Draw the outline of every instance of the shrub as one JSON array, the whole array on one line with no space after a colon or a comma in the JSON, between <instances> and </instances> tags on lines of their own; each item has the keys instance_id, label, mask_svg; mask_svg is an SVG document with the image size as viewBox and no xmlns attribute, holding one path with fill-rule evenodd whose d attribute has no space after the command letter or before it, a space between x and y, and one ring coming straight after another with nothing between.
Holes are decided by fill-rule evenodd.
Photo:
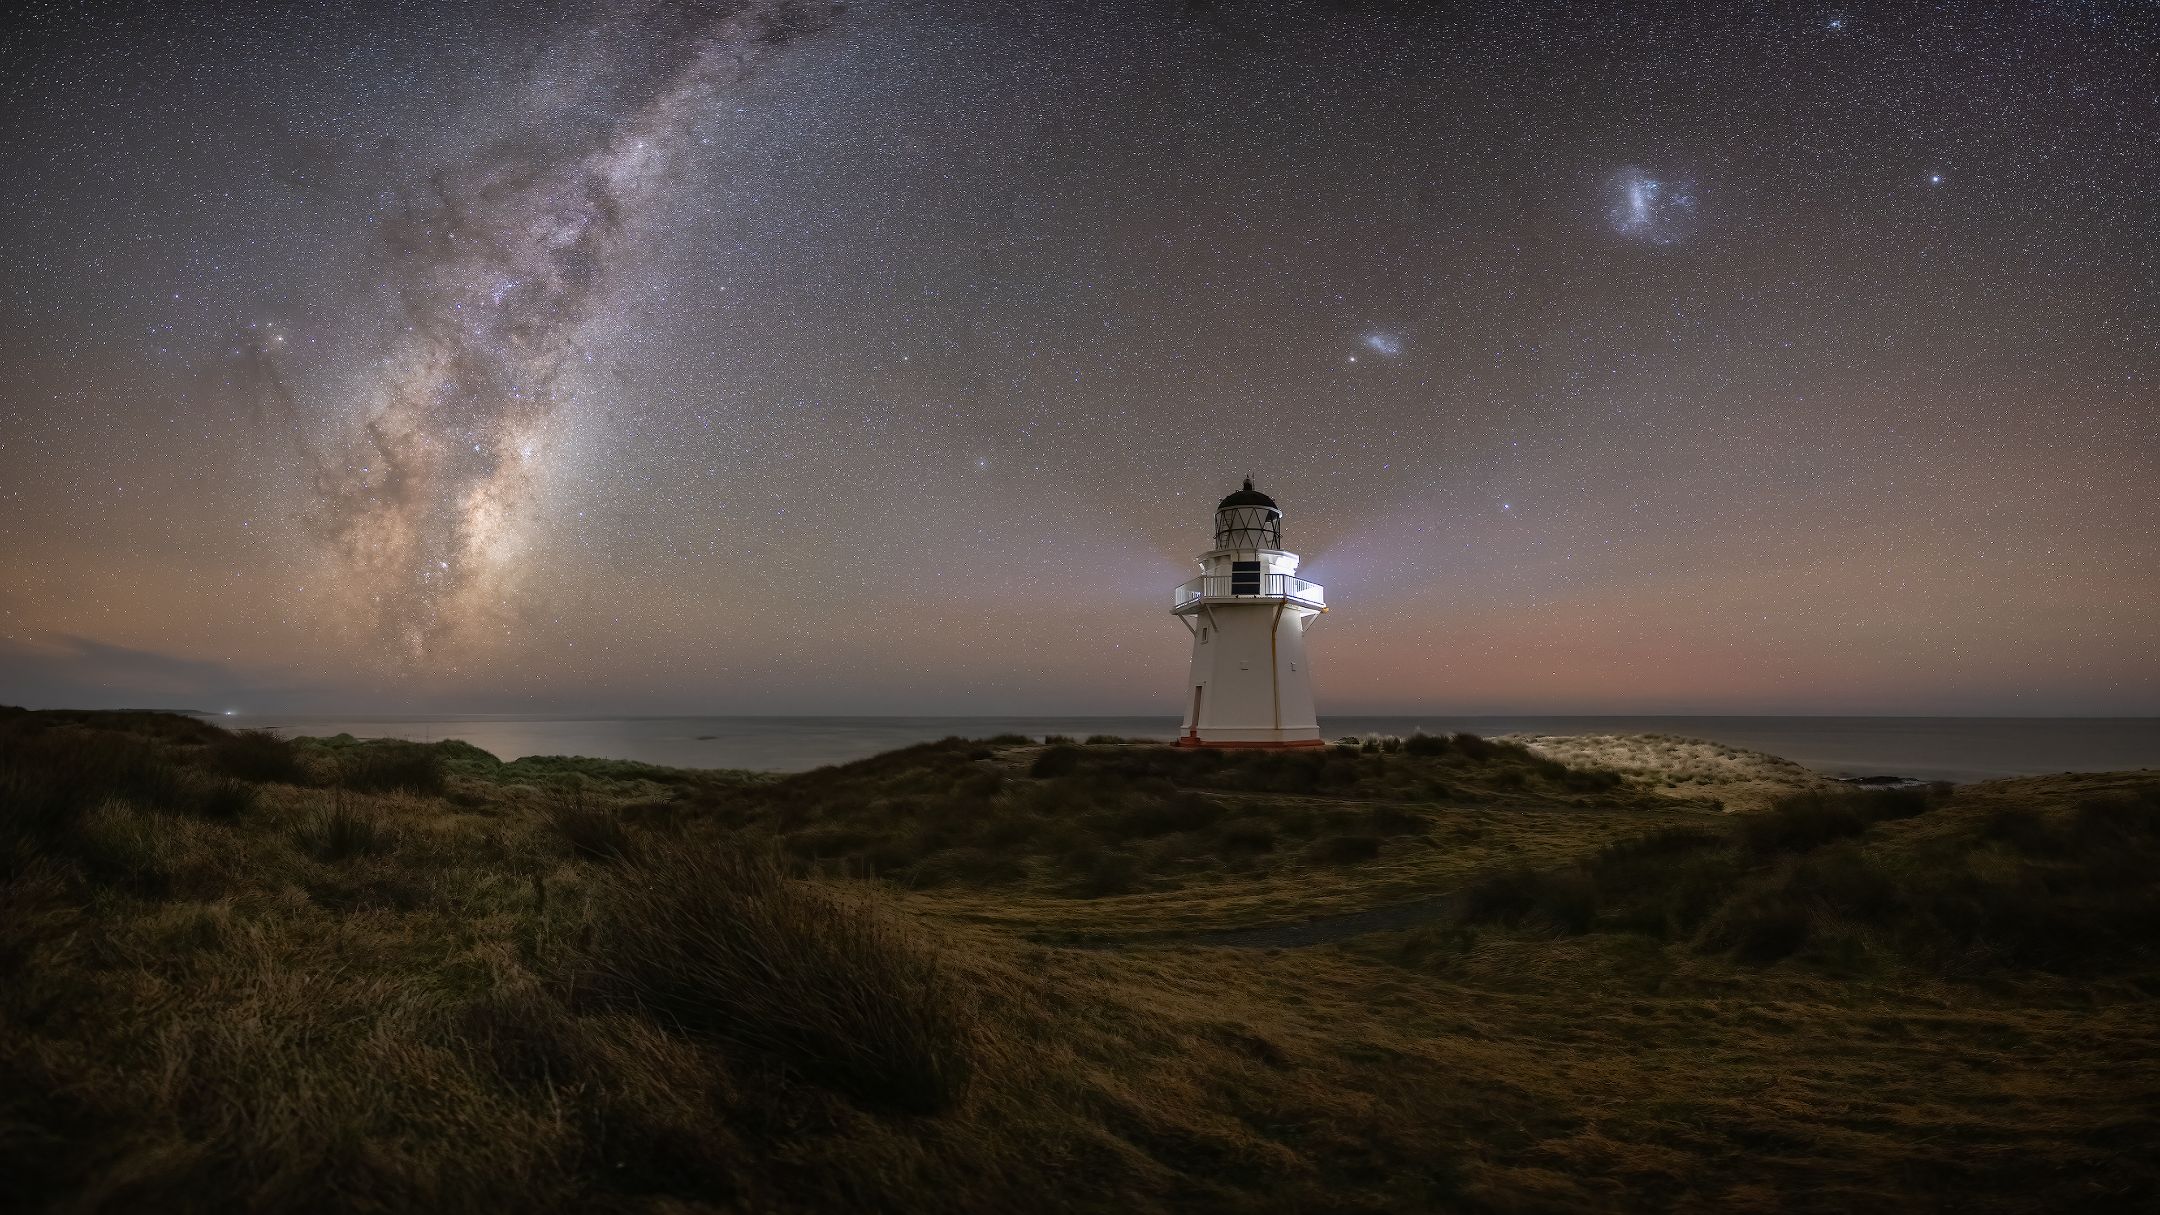
<instances>
[{"instance_id":1,"label":"shrub","mask_svg":"<svg viewBox=\"0 0 2160 1215\"><path fill-rule=\"evenodd\" d=\"M1430 756L1446 755L1452 749L1450 739L1444 735L1429 735L1421 732L1414 734L1403 742L1403 750L1411 755Z\"/></svg>"},{"instance_id":2,"label":"shrub","mask_svg":"<svg viewBox=\"0 0 2160 1215\"><path fill-rule=\"evenodd\" d=\"M209 747L209 756L213 767L227 776L260 783L305 784L308 775L297 748L290 742L266 730L248 730L227 734Z\"/></svg>"},{"instance_id":3,"label":"shrub","mask_svg":"<svg viewBox=\"0 0 2160 1215\"><path fill-rule=\"evenodd\" d=\"M1070 746L1075 745L1075 740L1068 735L1060 734L1046 734L1043 740L1044 744L1050 746Z\"/></svg>"},{"instance_id":4,"label":"shrub","mask_svg":"<svg viewBox=\"0 0 2160 1215\"><path fill-rule=\"evenodd\" d=\"M659 1018L680 1034L744 1048L870 1106L929 1113L949 1106L962 1095L972 1068L973 1022L937 948L924 936L862 902L786 876L769 860L712 847L687 847L643 857L621 867L602 891L586 962L604 1002Z\"/></svg>"},{"instance_id":5,"label":"shrub","mask_svg":"<svg viewBox=\"0 0 2160 1215\"><path fill-rule=\"evenodd\" d=\"M1115 745L1132 743L1142 741L1111 734L1098 734L1089 735L1085 740L1086 745Z\"/></svg>"}]
</instances>

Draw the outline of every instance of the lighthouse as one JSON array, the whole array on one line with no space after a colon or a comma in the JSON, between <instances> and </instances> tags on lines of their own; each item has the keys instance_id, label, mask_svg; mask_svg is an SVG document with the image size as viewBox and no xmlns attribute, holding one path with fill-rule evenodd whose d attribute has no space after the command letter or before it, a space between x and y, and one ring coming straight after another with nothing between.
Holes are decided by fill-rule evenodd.
<instances>
[{"instance_id":1,"label":"lighthouse","mask_svg":"<svg viewBox=\"0 0 2160 1215\"><path fill-rule=\"evenodd\" d=\"M1242 488L1222 499L1215 510L1213 547L1199 557L1202 575L1174 590L1172 612L1192 633L1192 653L1179 746L1267 747L1321 747L1305 647L1307 625L1326 610L1323 587L1296 576L1300 557L1282 548L1280 508L1247 479Z\"/></svg>"}]
</instances>

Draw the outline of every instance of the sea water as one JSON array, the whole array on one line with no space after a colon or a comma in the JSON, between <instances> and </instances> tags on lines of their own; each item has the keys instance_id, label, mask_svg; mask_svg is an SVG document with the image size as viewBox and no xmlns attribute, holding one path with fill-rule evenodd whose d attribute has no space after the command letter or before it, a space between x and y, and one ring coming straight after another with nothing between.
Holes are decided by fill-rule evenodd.
<instances>
[{"instance_id":1,"label":"sea water","mask_svg":"<svg viewBox=\"0 0 2160 1215\"><path fill-rule=\"evenodd\" d=\"M1959 782L2056 772L2160 769L2160 718L1685 717L1323 716L1325 738L1465 731L1490 736L1507 734L1659 733L1699 738L1778 755L1833 776L1890 775ZM1179 724L1169 717L583 717L509 714L448 716L225 716L212 719L231 728L268 728L286 736L349 734L431 741L458 738L506 760L531 755L570 755L624 759L678 767L801 771L949 736L1064 735L1080 740L1095 734L1168 740Z\"/></svg>"}]
</instances>

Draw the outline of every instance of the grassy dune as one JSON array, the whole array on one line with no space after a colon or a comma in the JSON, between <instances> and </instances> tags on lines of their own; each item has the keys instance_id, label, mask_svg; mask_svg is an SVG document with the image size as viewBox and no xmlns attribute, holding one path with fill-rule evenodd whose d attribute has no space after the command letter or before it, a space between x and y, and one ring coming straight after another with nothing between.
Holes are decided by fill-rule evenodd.
<instances>
[{"instance_id":1,"label":"grassy dune","mask_svg":"<svg viewBox=\"0 0 2160 1215\"><path fill-rule=\"evenodd\" d=\"M1639 770L1622 776L1484 739L1428 740L1398 751L1229 756L1138 745L952 740L788 778L578 760L497 761L469 747L235 736L183 717L0 712L0 1206L29 1210L1493 1210L2140 1209L2160 1199L2160 780L2134 773L1998 782L1948 792L1844 793L1792 785L1762 811L1724 815ZM1265 950L1166 944L1163 933L1281 922L1401 903L1422 908L1412 921L1309 948Z\"/></svg>"}]
</instances>

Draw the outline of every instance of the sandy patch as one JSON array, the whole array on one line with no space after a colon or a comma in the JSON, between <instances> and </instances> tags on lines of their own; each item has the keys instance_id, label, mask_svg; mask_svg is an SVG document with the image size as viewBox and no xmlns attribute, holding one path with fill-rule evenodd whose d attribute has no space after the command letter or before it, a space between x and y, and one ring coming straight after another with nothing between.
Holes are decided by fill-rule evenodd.
<instances>
[{"instance_id":1,"label":"sandy patch","mask_svg":"<svg viewBox=\"0 0 2160 1215\"><path fill-rule=\"evenodd\" d=\"M1803 790L1833 787L1835 782L1795 762L1769 754L1704 740L1663 734L1601 734L1564 736L1515 734L1504 736L1552 759L1578 766L1607 768L1621 772L1631 783L1674 797L1718 803L1726 811L1758 810L1779 796Z\"/></svg>"}]
</instances>

